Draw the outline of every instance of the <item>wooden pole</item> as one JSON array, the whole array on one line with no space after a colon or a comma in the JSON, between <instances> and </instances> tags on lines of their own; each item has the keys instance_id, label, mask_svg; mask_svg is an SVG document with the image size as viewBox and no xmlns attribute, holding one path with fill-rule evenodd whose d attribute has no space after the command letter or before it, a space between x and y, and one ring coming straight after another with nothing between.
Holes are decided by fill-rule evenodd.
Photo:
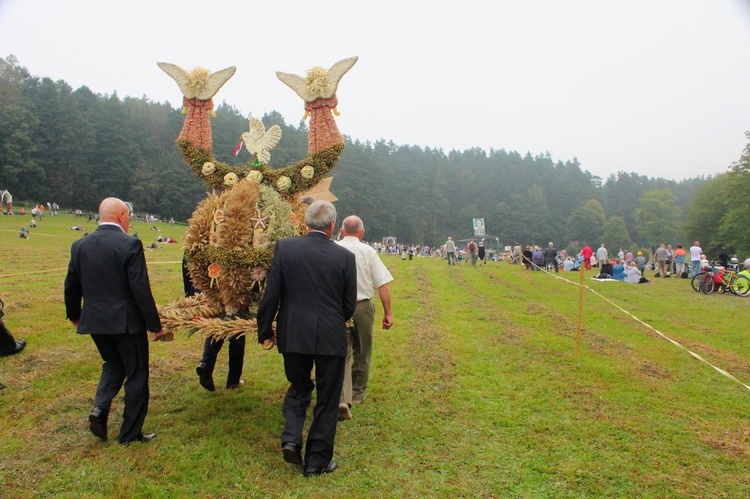
<instances>
[{"instance_id":1,"label":"wooden pole","mask_svg":"<svg viewBox=\"0 0 750 499\"><path fill-rule=\"evenodd\" d=\"M577 326L575 348L575 358L579 360L580 354L580 348L582 325L583 306L584 288L584 282L585 266L582 261L579 271L579 286L578 309Z\"/></svg>"}]
</instances>

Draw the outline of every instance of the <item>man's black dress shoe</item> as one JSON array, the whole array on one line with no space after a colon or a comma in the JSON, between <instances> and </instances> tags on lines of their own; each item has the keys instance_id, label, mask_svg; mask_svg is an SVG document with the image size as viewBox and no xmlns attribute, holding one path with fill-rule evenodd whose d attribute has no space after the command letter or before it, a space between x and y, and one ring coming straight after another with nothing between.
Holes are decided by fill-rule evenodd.
<instances>
[{"instance_id":1,"label":"man's black dress shoe","mask_svg":"<svg viewBox=\"0 0 750 499\"><path fill-rule=\"evenodd\" d=\"M107 440L107 412L100 407L94 407L89 417L89 428L92 434L101 439L102 441Z\"/></svg>"},{"instance_id":2,"label":"man's black dress shoe","mask_svg":"<svg viewBox=\"0 0 750 499\"><path fill-rule=\"evenodd\" d=\"M282 452L284 460L288 463L296 465L302 465L303 463L301 455L301 446L294 443L289 442L282 445Z\"/></svg>"},{"instance_id":3,"label":"man's black dress shoe","mask_svg":"<svg viewBox=\"0 0 750 499\"><path fill-rule=\"evenodd\" d=\"M326 467L322 468L315 468L305 467L303 474L304 478L308 478L313 476L317 476L328 473L331 473L336 470L338 466L335 461L331 461Z\"/></svg>"},{"instance_id":4,"label":"man's black dress shoe","mask_svg":"<svg viewBox=\"0 0 750 499\"><path fill-rule=\"evenodd\" d=\"M121 440L120 444L124 445L128 445L134 442L141 442L145 443L149 442L155 438L156 437L156 433L152 433L148 434L142 434L134 440L122 442Z\"/></svg>"},{"instance_id":5,"label":"man's black dress shoe","mask_svg":"<svg viewBox=\"0 0 750 499\"><path fill-rule=\"evenodd\" d=\"M145 442L143 443L149 442L155 438L156 437L156 433L150 433L148 434L142 434L138 441Z\"/></svg>"},{"instance_id":6,"label":"man's black dress shoe","mask_svg":"<svg viewBox=\"0 0 750 499\"><path fill-rule=\"evenodd\" d=\"M208 371L206 364L204 362L200 362L196 368L196 372L199 376L200 385L210 392L215 392L215 385L212 376Z\"/></svg>"},{"instance_id":7,"label":"man's black dress shoe","mask_svg":"<svg viewBox=\"0 0 750 499\"><path fill-rule=\"evenodd\" d=\"M4 353L0 354L0 355L5 356L13 355L18 353L20 352L25 348L26 344L27 344L25 340L20 340L16 341L14 350Z\"/></svg>"}]
</instances>

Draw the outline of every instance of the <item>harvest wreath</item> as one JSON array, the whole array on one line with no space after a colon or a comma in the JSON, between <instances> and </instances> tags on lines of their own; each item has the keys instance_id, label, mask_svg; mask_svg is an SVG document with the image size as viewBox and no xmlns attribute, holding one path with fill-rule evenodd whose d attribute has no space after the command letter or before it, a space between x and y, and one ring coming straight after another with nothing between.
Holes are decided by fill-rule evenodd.
<instances>
[{"instance_id":1,"label":"harvest wreath","mask_svg":"<svg viewBox=\"0 0 750 499\"><path fill-rule=\"evenodd\" d=\"M355 57L340 61L328 69L316 67L305 78L278 72L278 77L297 92L305 101L305 108L311 117L308 139L308 157L285 168L271 169L267 166L271 150L281 138L281 131L277 125L266 131L261 121L254 118L250 120L249 132L242 133L242 140L255 161L247 166L236 167L217 161L213 156L210 118L213 114L212 97L235 72L234 66L214 73L199 67L189 72L172 64L158 63L178 84L183 93L185 122L176 142L187 164L213 190L197 207L190 220L185 239L185 262L192 284L202 291L194 297L179 299L159 309L165 332L197 333L217 339L226 339L258 331L255 317L277 241L282 238L303 235L306 231L304 216L306 205L299 200L322 182L335 165L344 148L344 142L332 115L337 114L335 93L340 79L357 62Z\"/></svg>"}]
</instances>

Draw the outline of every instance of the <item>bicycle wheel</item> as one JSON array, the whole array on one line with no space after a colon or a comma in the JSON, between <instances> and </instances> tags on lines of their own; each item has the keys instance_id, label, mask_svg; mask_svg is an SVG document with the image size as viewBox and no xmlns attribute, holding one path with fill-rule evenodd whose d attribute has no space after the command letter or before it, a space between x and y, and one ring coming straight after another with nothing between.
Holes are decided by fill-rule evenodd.
<instances>
[{"instance_id":1,"label":"bicycle wheel","mask_svg":"<svg viewBox=\"0 0 750 499\"><path fill-rule=\"evenodd\" d=\"M700 274L699 287L700 291L707 295L711 294L714 290L715 285L712 274L708 273Z\"/></svg>"},{"instance_id":2,"label":"bicycle wheel","mask_svg":"<svg viewBox=\"0 0 750 499\"><path fill-rule=\"evenodd\" d=\"M733 292L739 296L746 297L750 296L750 279L743 275L738 275L734 280L732 288Z\"/></svg>"},{"instance_id":3,"label":"bicycle wheel","mask_svg":"<svg viewBox=\"0 0 750 499\"><path fill-rule=\"evenodd\" d=\"M699 286L701 279L702 276L708 274L705 272L701 272L692 277L691 281L691 285L694 291L699 292L700 290L700 286Z\"/></svg>"},{"instance_id":4,"label":"bicycle wheel","mask_svg":"<svg viewBox=\"0 0 750 499\"><path fill-rule=\"evenodd\" d=\"M723 287L725 292L728 291L735 295L737 294L737 292L735 288L736 282L736 276L731 275L727 275L724 279L724 285L722 285L722 289Z\"/></svg>"}]
</instances>

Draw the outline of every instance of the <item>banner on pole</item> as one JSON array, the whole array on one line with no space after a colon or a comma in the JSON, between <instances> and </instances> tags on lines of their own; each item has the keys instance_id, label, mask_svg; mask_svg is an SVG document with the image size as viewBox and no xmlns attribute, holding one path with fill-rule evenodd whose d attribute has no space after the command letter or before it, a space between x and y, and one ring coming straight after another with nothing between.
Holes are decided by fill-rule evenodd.
<instances>
[{"instance_id":1,"label":"banner on pole","mask_svg":"<svg viewBox=\"0 0 750 499\"><path fill-rule=\"evenodd\" d=\"M484 219L482 218L474 218L473 220L474 236L485 236L485 226Z\"/></svg>"}]
</instances>

